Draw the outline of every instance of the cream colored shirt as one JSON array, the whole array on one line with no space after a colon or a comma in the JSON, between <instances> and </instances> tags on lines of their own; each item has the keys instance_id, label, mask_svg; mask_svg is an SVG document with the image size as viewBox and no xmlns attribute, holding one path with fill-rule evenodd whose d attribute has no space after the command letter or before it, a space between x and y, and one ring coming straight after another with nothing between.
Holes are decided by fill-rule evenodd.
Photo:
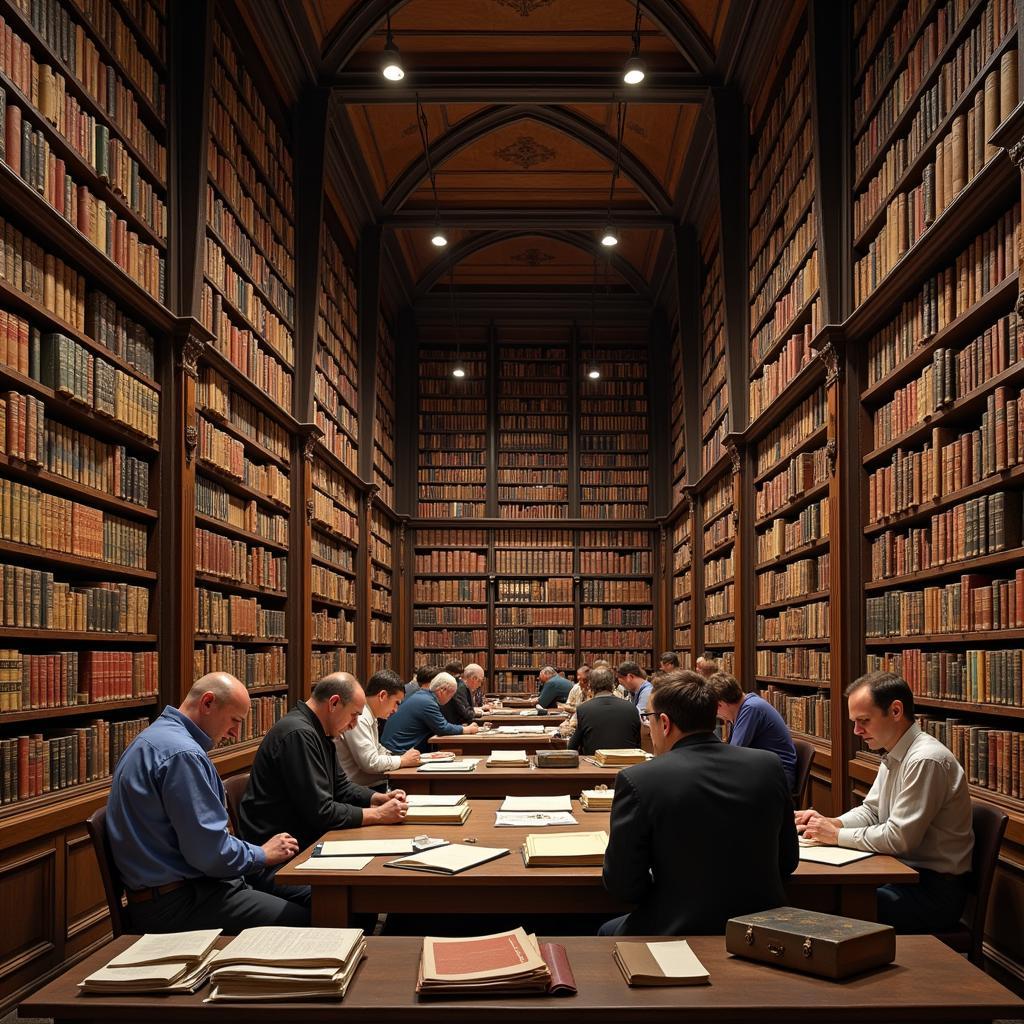
<instances>
[{"instance_id":1,"label":"cream colored shirt","mask_svg":"<svg viewBox=\"0 0 1024 1024\"><path fill-rule=\"evenodd\" d=\"M401 757L388 751L380 743L376 718L367 704L352 729L334 739L340 765L350 781L365 786L373 786L385 781L385 774L400 767Z\"/></svg>"},{"instance_id":2,"label":"cream colored shirt","mask_svg":"<svg viewBox=\"0 0 1024 1024\"><path fill-rule=\"evenodd\" d=\"M839 846L895 856L912 866L960 876L970 871L973 846L972 811L968 782L961 766L947 747L924 731L915 723L883 758L877 776L862 805L840 816Z\"/></svg>"}]
</instances>

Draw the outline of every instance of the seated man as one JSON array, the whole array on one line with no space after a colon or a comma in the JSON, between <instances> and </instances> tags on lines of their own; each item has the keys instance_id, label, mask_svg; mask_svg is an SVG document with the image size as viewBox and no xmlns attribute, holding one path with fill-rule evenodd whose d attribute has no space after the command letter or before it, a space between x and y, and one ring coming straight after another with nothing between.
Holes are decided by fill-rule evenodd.
<instances>
[{"instance_id":1,"label":"seated man","mask_svg":"<svg viewBox=\"0 0 1024 1024\"><path fill-rule=\"evenodd\" d=\"M787 904L783 883L798 864L798 841L790 816L791 796L778 758L769 752L721 744L714 735L718 698L705 679L692 671L666 673L654 689L648 714L654 749L658 756L647 762L622 769L617 777L610 821L610 839L603 865L604 888L618 901L635 905L635 910L602 926L600 934L665 935L722 934L728 918Z\"/></svg>"},{"instance_id":2,"label":"seated man","mask_svg":"<svg viewBox=\"0 0 1024 1024\"><path fill-rule=\"evenodd\" d=\"M756 693L744 693L735 678L723 672L719 672L711 677L710 682L718 697L718 717L733 724L728 743L737 746L750 747L772 751L779 757L791 791L795 787L797 754L788 726L775 708Z\"/></svg>"},{"instance_id":3,"label":"seated man","mask_svg":"<svg viewBox=\"0 0 1024 1024\"><path fill-rule=\"evenodd\" d=\"M339 763L344 773L352 783L380 790L386 787L386 774L399 768L417 766L420 762L420 752L414 748L399 756L391 753L379 741L378 720L387 720L398 708L405 696L405 686L396 672L383 668L371 676L366 687L366 703L353 728L338 735L334 740Z\"/></svg>"},{"instance_id":4,"label":"seated man","mask_svg":"<svg viewBox=\"0 0 1024 1024\"><path fill-rule=\"evenodd\" d=\"M482 691L484 672L480 665L472 663L461 670L461 677L455 677L457 686L455 697L440 707L447 722L460 725L473 723L476 716L475 694ZM485 707L489 710L489 705L481 705L481 712Z\"/></svg>"},{"instance_id":5,"label":"seated man","mask_svg":"<svg viewBox=\"0 0 1024 1024\"><path fill-rule=\"evenodd\" d=\"M639 665L634 662L628 661L620 664L616 673L619 683L625 690L629 701L636 709L641 714L647 710L648 701L652 690L652 685Z\"/></svg>"},{"instance_id":6,"label":"seated man","mask_svg":"<svg viewBox=\"0 0 1024 1024\"><path fill-rule=\"evenodd\" d=\"M476 734L479 730L479 724L455 725L445 720L440 708L453 698L457 688L456 680L448 673L442 672L437 674L429 685L408 697L386 723L381 738L382 744L389 750L400 754L410 749L424 750L429 739L433 736Z\"/></svg>"},{"instance_id":7,"label":"seated man","mask_svg":"<svg viewBox=\"0 0 1024 1024\"><path fill-rule=\"evenodd\" d=\"M338 764L333 738L355 725L366 703L362 688L350 673L338 672L324 678L314 685L311 696L276 722L263 739L252 765L248 786L239 808L240 833L255 842L287 822L302 849L311 845L329 831L370 824L392 824L404 820L407 808L402 790L378 794L347 779Z\"/></svg>"},{"instance_id":8,"label":"seated man","mask_svg":"<svg viewBox=\"0 0 1024 1024\"><path fill-rule=\"evenodd\" d=\"M681 665L679 655L672 651L661 653L659 660L659 669L662 673L666 673L680 669Z\"/></svg>"},{"instance_id":9,"label":"seated man","mask_svg":"<svg viewBox=\"0 0 1024 1024\"><path fill-rule=\"evenodd\" d=\"M552 708L557 704L566 701L572 688L572 684L551 666L545 666L539 671L538 678L541 684L541 688L537 703L537 708L545 710Z\"/></svg>"},{"instance_id":10,"label":"seated man","mask_svg":"<svg viewBox=\"0 0 1024 1024\"><path fill-rule=\"evenodd\" d=\"M878 671L863 675L847 687L848 713L855 732L872 750L885 750L878 773L862 805L836 818L824 817L812 809L796 812L796 822L804 836L824 844L893 855L919 870L919 885L882 885L878 890L878 919L904 933L925 933L955 928L964 909L974 841L969 786L963 769L950 750L915 724L914 699L908 683L896 674Z\"/></svg>"},{"instance_id":11,"label":"seated man","mask_svg":"<svg viewBox=\"0 0 1024 1024\"><path fill-rule=\"evenodd\" d=\"M577 682L573 686L566 701L557 705L558 709L571 712L568 718L559 725L559 735L565 738L570 737L575 732L577 721L575 711L579 705L590 698L591 694L589 681L590 667L586 665L581 665L577 668L576 675Z\"/></svg>"},{"instance_id":12,"label":"seated man","mask_svg":"<svg viewBox=\"0 0 1024 1024\"><path fill-rule=\"evenodd\" d=\"M440 670L437 666L431 665L424 665L417 668L415 672L414 679L405 685L405 693L406 697L410 696L414 693L423 688L428 687L433 678L437 675Z\"/></svg>"},{"instance_id":13,"label":"seated man","mask_svg":"<svg viewBox=\"0 0 1024 1024\"><path fill-rule=\"evenodd\" d=\"M590 675L591 699L578 706L575 713L577 725L567 745L583 754L592 754L598 749L636 748L640 746L641 719L629 702L616 699L614 695L615 680L609 669L596 669Z\"/></svg>"},{"instance_id":14,"label":"seated man","mask_svg":"<svg viewBox=\"0 0 1024 1024\"><path fill-rule=\"evenodd\" d=\"M131 744L119 760L113 776L107 808L107 828L114 860L127 888L128 918L137 933L219 928L232 935L245 928L266 925L309 926L309 890L305 887L285 887L264 891L262 870L282 864L299 852L299 843L285 831L266 837L261 847L234 837L228 831L224 786L207 753L225 737L235 738L250 710L250 697L242 683L226 673L211 673L196 682L178 709L169 707ZM259 888L244 879L247 874L258 880Z\"/></svg>"},{"instance_id":15,"label":"seated man","mask_svg":"<svg viewBox=\"0 0 1024 1024\"><path fill-rule=\"evenodd\" d=\"M695 665L695 670L705 678L709 678L722 670L720 664L715 660L704 655L700 655L696 660Z\"/></svg>"}]
</instances>

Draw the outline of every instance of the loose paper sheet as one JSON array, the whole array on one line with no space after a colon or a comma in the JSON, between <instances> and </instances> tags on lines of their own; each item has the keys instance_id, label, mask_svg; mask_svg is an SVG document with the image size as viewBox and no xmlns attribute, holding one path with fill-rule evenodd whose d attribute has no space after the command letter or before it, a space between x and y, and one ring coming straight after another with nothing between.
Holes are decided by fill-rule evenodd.
<instances>
[{"instance_id":1,"label":"loose paper sheet","mask_svg":"<svg viewBox=\"0 0 1024 1024\"><path fill-rule=\"evenodd\" d=\"M303 862L293 866L298 870L336 870L355 871L363 869L373 860L373 856L346 856L344 857L331 857L309 858Z\"/></svg>"},{"instance_id":2,"label":"loose paper sheet","mask_svg":"<svg viewBox=\"0 0 1024 1024\"><path fill-rule=\"evenodd\" d=\"M647 948L665 976L679 978L706 977L708 972L690 948L686 939L681 941L648 943Z\"/></svg>"}]
</instances>

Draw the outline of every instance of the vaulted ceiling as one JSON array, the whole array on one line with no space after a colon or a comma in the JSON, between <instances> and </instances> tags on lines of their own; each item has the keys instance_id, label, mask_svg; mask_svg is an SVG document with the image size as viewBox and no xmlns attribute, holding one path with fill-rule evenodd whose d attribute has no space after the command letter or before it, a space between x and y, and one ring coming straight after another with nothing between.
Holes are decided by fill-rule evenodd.
<instances>
[{"instance_id":1,"label":"vaulted ceiling","mask_svg":"<svg viewBox=\"0 0 1024 1024\"><path fill-rule=\"evenodd\" d=\"M412 295L447 290L453 273L458 289L489 291L595 290L650 296L665 268L668 238L695 184L686 180L687 156L708 139L709 118L701 113L709 88L723 83L749 16L749 0L641 0L640 52L647 66L647 81L633 90L621 84L621 69L631 50L636 6L634 0L301 0L305 34L319 49L319 78L334 88L338 116L386 229L386 241ZM379 73L387 13L408 74L396 87L384 82ZM416 112L421 101L436 182L437 211L451 243L444 251L429 244L437 213ZM609 210L620 239L610 259L597 241ZM616 159L621 170L610 193Z\"/></svg>"}]
</instances>

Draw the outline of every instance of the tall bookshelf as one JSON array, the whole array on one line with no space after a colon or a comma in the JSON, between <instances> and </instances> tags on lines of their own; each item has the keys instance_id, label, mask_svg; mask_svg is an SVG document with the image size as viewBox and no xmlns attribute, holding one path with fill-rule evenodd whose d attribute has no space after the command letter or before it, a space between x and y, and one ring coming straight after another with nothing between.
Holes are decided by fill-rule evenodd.
<instances>
[{"instance_id":1,"label":"tall bookshelf","mask_svg":"<svg viewBox=\"0 0 1024 1024\"><path fill-rule=\"evenodd\" d=\"M700 466L702 476L712 470L725 456L725 436L729 432L726 340L720 257L717 219L712 219L705 230L700 244L701 256L700 328L701 334L701 451Z\"/></svg>"},{"instance_id":2,"label":"tall bookshelf","mask_svg":"<svg viewBox=\"0 0 1024 1024\"><path fill-rule=\"evenodd\" d=\"M736 617L736 586L735 565L736 531L734 477L728 469L707 489L702 503L703 555L702 569L703 619L703 652L706 656L718 660L726 671L733 671L735 667Z\"/></svg>"},{"instance_id":3,"label":"tall bookshelf","mask_svg":"<svg viewBox=\"0 0 1024 1024\"><path fill-rule=\"evenodd\" d=\"M687 482L687 460L685 426L686 385L683 366L683 340L678 331L674 335L671 350L671 396L670 419L671 492L669 505L673 508L682 500Z\"/></svg>"},{"instance_id":4,"label":"tall bookshelf","mask_svg":"<svg viewBox=\"0 0 1024 1024\"><path fill-rule=\"evenodd\" d=\"M391 666L393 662L394 570L394 528L389 516L376 503L370 506L369 527L370 637L370 672Z\"/></svg>"},{"instance_id":5,"label":"tall bookshelf","mask_svg":"<svg viewBox=\"0 0 1024 1024\"><path fill-rule=\"evenodd\" d=\"M606 343L595 347L592 357L602 372L598 381L581 375L579 387L578 445L579 451L579 518L593 520L644 519L649 517L650 449L648 390L648 363L646 347Z\"/></svg>"},{"instance_id":6,"label":"tall bookshelf","mask_svg":"<svg viewBox=\"0 0 1024 1024\"><path fill-rule=\"evenodd\" d=\"M376 370L376 399L374 407L373 462L373 481L379 489L380 498L391 509L395 509L395 341L382 314L378 319L378 332Z\"/></svg>"},{"instance_id":7,"label":"tall bookshelf","mask_svg":"<svg viewBox=\"0 0 1024 1024\"><path fill-rule=\"evenodd\" d=\"M498 351L497 466L496 472L498 517L502 519L564 519L569 517L569 452L571 403L569 389L571 385L569 346L562 344L513 345L505 342Z\"/></svg>"},{"instance_id":8,"label":"tall bookshelf","mask_svg":"<svg viewBox=\"0 0 1024 1024\"><path fill-rule=\"evenodd\" d=\"M251 720L237 742L260 737L286 707L287 680L285 671L287 576L291 500L294 339L294 205L290 148L278 116L268 110L221 13L213 22L213 39L201 317L214 340L203 352L196 389L197 438L194 630L194 677L213 670L226 670L242 679L255 696Z\"/></svg>"},{"instance_id":9,"label":"tall bookshelf","mask_svg":"<svg viewBox=\"0 0 1024 1024\"><path fill-rule=\"evenodd\" d=\"M1015 4L985 0L949 11L943 23L933 8L899 7L894 30L900 44L888 62L873 39L876 12L866 13L855 74L853 176L854 311L848 329L859 355L859 401L863 423L860 466L865 669L886 668L903 673L914 691L921 726L947 744L964 766L974 795L1004 804L1016 822L1024 816L1024 789L1015 758L1022 746L1019 637L1024 622L1017 595L1024 572L1017 422L1024 356L1014 304L1019 292L1020 184L1005 153L991 142L1018 101L1018 37ZM877 757L854 744L849 769L855 785L868 785L877 767ZM907 82L906 102L891 109L874 87L883 72Z\"/></svg>"},{"instance_id":10,"label":"tall bookshelf","mask_svg":"<svg viewBox=\"0 0 1024 1024\"><path fill-rule=\"evenodd\" d=\"M693 633L692 514L689 504L672 527L671 624L671 645L680 658L682 667L690 667L692 663Z\"/></svg>"},{"instance_id":11,"label":"tall bookshelf","mask_svg":"<svg viewBox=\"0 0 1024 1024\"><path fill-rule=\"evenodd\" d=\"M420 445L417 478L417 516L424 518L483 518L487 511L487 454L488 448L487 351L483 348L463 346L461 350L431 345L419 349L418 420ZM458 355L467 374L461 380L451 376Z\"/></svg>"}]
</instances>

